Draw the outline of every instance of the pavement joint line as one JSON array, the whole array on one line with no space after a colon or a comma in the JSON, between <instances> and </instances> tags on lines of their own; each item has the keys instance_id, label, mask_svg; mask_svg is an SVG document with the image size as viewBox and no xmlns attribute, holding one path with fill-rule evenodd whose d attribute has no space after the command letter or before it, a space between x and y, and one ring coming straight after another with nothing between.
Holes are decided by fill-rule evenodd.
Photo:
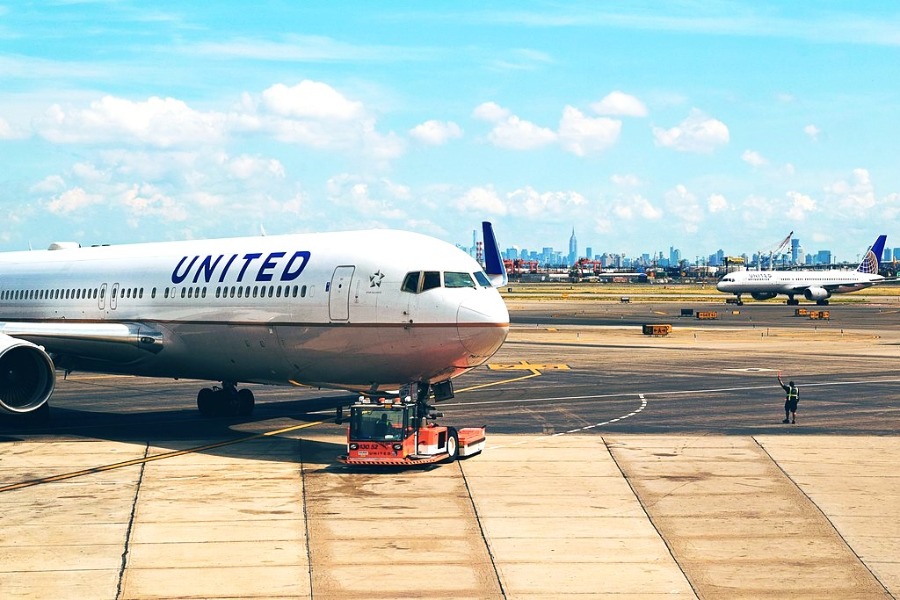
<instances>
[{"instance_id":1,"label":"pavement joint line","mask_svg":"<svg viewBox=\"0 0 900 600\"><path fill-rule=\"evenodd\" d=\"M140 470L137 481L128 523L125 534L124 546L121 558L121 564L117 579L116 592L115 599L117 600L122 597L124 579L127 567L131 541L142 483L147 463L140 464ZM144 457L147 457L151 445L148 441L145 446Z\"/></svg>"},{"instance_id":2,"label":"pavement joint line","mask_svg":"<svg viewBox=\"0 0 900 600\"><path fill-rule=\"evenodd\" d=\"M504 599L508 597L499 571L494 553L486 533L480 516L463 466L459 460L455 462L461 474L464 486L475 516L475 520L478 526L480 535L484 543L490 559L492 568L502 596Z\"/></svg>"},{"instance_id":3,"label":"pavement joint line","mask_svg":"<svg viewBox=\"0 0 900 600\"><path fill-rule=\"evenodd\" d=\"M304 519L305 543L306 548L309 591L312 599L314 590L313 565L314 565L312 547L306 485L306 465L304 460L303 445L303 440L301 439L299 444L300 478L301 492L303 500L303 505L302 507Z\"/></svg>"},{"instance_id":4,"label":"pavement joint line","mask_svg":"<svg viewBox=\"0 0 900 600\"><path fill-rule=\"evenodd\" d=\"M816 511L824 520L846 548L872 577L889 597L894 597L885 583L874 573L869 565L856 551L834 524L832 520L821 508L791 476L768 451L762 443L760 443L756 436L751 436L752 440L772 463L806 500L814 507Z\"/></svg>"},{"instance_id":5,"label":"pavement joint line","mask_svg":"<svg viewBox=\"0 0 900 600\"><path fill-rule=\"evenodd\" d=\"M642 498L635 488L632 480L626 473L615 456L606 439L601 436L601 440L609 455L632 494L640 506L645 516L664 545L670 556L694 594L695 599L702 597L694 582L688 575L670 543L651 514Z\"/></svg>"},{"instance_id":6,"label":"pavement joint line","mask_svg":"<svg viewBox=\"0 0 900 600\"><path fill-rule=\"evenodd\" d=\"M173 451L164 453L102 466L25 481L0 487L0 493L22 489L48 483L63 481L79 477L113 470L130 466L141 465L151 462L218 448L281 434L322 424L326 421L315 421L243 437L186 449Z\"/></svg>"}]
</instances>

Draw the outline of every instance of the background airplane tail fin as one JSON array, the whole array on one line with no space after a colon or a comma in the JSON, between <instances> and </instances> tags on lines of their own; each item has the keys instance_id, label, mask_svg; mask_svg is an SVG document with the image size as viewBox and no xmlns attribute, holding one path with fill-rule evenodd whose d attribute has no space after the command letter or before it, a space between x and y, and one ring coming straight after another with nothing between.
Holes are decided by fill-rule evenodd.
<instances>
[{"instance_id":1,"label":"background airplane tail fin","mask_svg":"<svg viewBox=\"0 0 900 600\"><path fill-rule=\"evenodd\" d=\"M874 244L868 249L859 265L857 269L858 272L869 274L876 274L879 272L887 235L883 234L878 236Z\"/></svg>"},{"instance_id":2,"label":"background airplane tail fin","mask_svg":"<svg viewBox=\"0 0 900 600\"><path fill-rule=\"evenodd\" d=\"M508 281L508 276L500 254L499 248L490 222L484 221L482 224L483 232L485 267L485 271L494 287L501 287L507 285Z\"/></svg>"}]
</instances>

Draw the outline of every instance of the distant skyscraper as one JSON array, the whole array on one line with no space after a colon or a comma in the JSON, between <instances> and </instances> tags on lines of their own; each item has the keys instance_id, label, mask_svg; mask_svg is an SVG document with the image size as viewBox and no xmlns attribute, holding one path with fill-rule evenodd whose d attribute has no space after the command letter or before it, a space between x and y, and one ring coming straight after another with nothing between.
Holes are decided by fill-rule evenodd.
<instances>
[{"instance_id":1,"label":"distant skyscraper","mask_svg":"<svg viewBox=\"0 0 900 600\"><path fill-rule=\"evenodd\" d=\"M593 260L593 251L592 247L586 247L585 255L589 260Z\"/></svg>"},{"instance_id":2,"label":"distant skyscraper","mask_svg":"<svg viewBox=\"0 0 900 600\"><path fill-rule=\"evenodd\" d=\"M801 254L800 241L796 238L791 238L791 263L795 265L799 263L799 261Z\"/></svg>"},{"instance_id":3,"label":"distant skyscraper","mask_svg":"<svg viewBox=\"0 0 900 600\"><path fill-rule=\"evenodd\" d=\"M574 227L573 227L571 236L569 242L569 248L568 261L569 265L574 265L579 257L578 258L577 245L577 241L575 233Z\"/></svg>"}]
</instances>

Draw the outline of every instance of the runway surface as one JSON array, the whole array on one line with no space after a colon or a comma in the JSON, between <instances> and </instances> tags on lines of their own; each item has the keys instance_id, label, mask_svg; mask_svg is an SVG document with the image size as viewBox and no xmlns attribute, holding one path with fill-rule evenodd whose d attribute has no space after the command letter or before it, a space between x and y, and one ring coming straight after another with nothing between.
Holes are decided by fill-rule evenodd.
<instances>
[{"instance_id":1,"label":"runway surface","mask_svg":"<svg viewBox=\"0 0 900 600\"><path fill-rule=\"evenodd\" d=\"M722 597L884 598L900 595L900 484L897 467L900 312L886 305L832 305L828 322L795 316L794 308L781 305L582 304L573 303L511 304L512 335L490 364L456 380L457 397L440 405L448 425L488 425L489 445L484 454L455 464L411 472L353 472L333 460L343 449L343 429L331 422L334 405L354 399L337 391L254 387L258 405L251 420L201 419L194 406L199 383L76 374L58 383L51 424L26 428L0 420L0 587L8 597L160 598L165 597L400 597L417 581L412 597ZM798 425L783 425L783 393L774 379L777 371L800 384ZM644 323L672 323L674 332L661 338L641 334ZM679 316L686 307L720 313L711 321Z\"/></svg>"}]
</instances>

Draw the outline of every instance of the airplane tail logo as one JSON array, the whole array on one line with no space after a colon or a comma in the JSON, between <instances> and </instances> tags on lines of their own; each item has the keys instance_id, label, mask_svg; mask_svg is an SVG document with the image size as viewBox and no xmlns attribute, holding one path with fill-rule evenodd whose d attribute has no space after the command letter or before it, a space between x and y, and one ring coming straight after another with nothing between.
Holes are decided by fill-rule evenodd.
<instances>
[{"instance_id":1,"label":"airplane tail logo","mask_svg":"<svg viewBox=\"0 0 900 600\"><path fill-rule=\"evenodd\" d=\"M870 274L878 274L886 240L886 235L882 234L877 238L875 242L867 251L861 262L856 270L861 273Z\"/></svg>"}]
</instances>

